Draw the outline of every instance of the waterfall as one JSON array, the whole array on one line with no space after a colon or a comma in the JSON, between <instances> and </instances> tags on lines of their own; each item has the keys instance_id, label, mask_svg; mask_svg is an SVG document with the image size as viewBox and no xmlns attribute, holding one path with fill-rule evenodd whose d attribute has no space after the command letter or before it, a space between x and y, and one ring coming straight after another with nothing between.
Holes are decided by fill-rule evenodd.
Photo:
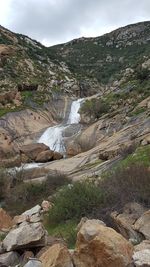
<instances>
[{"instance_id":1,"label":"waterfall","mask_svg":"<svg viewBox=\"0 0 150 267\"><path fill-rule=\"evenodd\" d=\"M78 124L80 121L80 115L78 112L80 108L81 103L83 100L84 99L79 99L77 100L72 102L70 113L68 118L67 125L58 125L53 127L49 127L43 134L40 138L39 137L38 143L43 143L48 146L49 146L50 149L61 153L65 153L65 147L63 137L63 132L65 128L69 127L69 125L74 124Z\"/></svg>"},{"instance_id":2,"label":"waterfall","mask_svg":"<svg viewBox=\"0 0 150 267\"><path fill-rule=\"evenodd\" d=\"M78 112L80 108L81 102L84 100L82 99L78 99L77 101L73 101L71 106L71 110L69 116L67 124L76 124L80 122L80 114Z\"/></svg>"},{"instance_id":3,"label":"waterfall","mask_svg":"<svg viewBox=\"0 0 150 267\"><path fill-rule=\"evenodd\" d=\"M43 143L48 146L49 146L50 149L61 153L64 153L65 151L63 139L63 136L62 136L64 128L66 127L60 125L59 126L49 127L43 134L38 141L38 143Z\"/></svg>"}]
</instances>

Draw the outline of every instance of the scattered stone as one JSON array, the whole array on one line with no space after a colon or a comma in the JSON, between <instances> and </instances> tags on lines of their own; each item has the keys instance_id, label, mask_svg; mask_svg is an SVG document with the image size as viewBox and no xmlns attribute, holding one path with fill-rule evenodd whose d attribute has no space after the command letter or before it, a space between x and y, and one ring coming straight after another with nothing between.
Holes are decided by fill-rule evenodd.
<instances>
[{"instance_id":1,"label":"scattered stone","mask_svg":"<svg viewBox=\"0 0 150 267\"><path fill-rule=\"evenodd\" d=\"M127 266L131 264L133 251L133 246L123 237L114 230L101 224L97 220L93 222L93 220L88 220L83 225L78 233L77 237L76 248L73 257L74 263L76 267L82 267L80 266L89 267L117 267L123 267Z\"/></svg>"},{"instance_id":2,"label":"scattered stone","mask_svg":"<svg viewBox=\"0 0 150 267\"><path fill-rule=\"evenodd\" d=\"M138 267L150 267L150 251L149 249L145 249L134 253L133 257L134 263L135 266Z\"/></svg>"},{"instance_id":3,"label":"scattered stone","mask_svg":"<svg viewBox=\"0 0 150 267\"><path fill-rule=\"evenodd\" d=\"M32 251L25 251L21 257L22 259L21 258L21 263L23 266L28 262L30 258L34 258L34 255Z\"/></svg>"},{"instance_id":4,"label":"scattered stone","mask_svg":"<svg viewBox=\"0 0 150 267\"><path fill-rule=\"evenodd\" d=\"M25 211L22 215L31 216L35 214L40 213L41 209L41 206L39 205L37 205L29 210Z\"/></svg>"},{"instance_id":5,"label":"scattered stone","mask_svg":"<svg viewBox=\"0 0 150 267\"><path fill-rule=\"evenodd\" d=\"M149 249L150 251L150 241L148 240L143 240L142 242L134 247L134 251L137 252L142 250Z\"/></svg>"},{"instance_id":6,"label":"scattered stone","mask_svg":"<svg viewBox=\"0 0 150 267\"><path fill-rule=\"evenodd\" d=\"M87 217L83 217L82 219L81 217L81 220L79 224L77 226L77 231L81 231L80 230L82 227L86 222L87 221L89 220ZM91 224L94 223L106 226L106 224L102 221L95 219L90 220L91 222Z\"/></svg>"},{"instance_id":7,"label":"scattered stone","mask_svg":"<svg viewBox=\"0 0 150 267\"><path fill-rule=\"evenodd\" d=\"M44 267L41 262L40 260L36 259L32 258L34 259L30 259L27 264L24 265L24 267Z\"/></svg>"},{"instance_id":8,"label":"scattered stone","mask_svg":"<svg viewBox=\"0 0 150 267\"><path fill-rule=\"evenodd\" d=\"M145 238L146 239L150 240L150 210L147 211L138 219L134 225L135 230L143 234Z\"/></svg>"},{"instance_id":9,"label":"scattered stone","mask_svg":"<svg viewBox=\"0 0 150 267\"><path fill-rule=\"evenodd\" d=\"M47 242L47 233L44 228L42 224L38 222L39 223L34 223L30 224L26 222L23 222L19 227L10 231L3 241L3 245L6 250L7 251L11 251L17 249L17 250L20 249L26 248L25 249L33 247L38 247L45 246Z\"/></svg>"},{"instance_id":10,"label":"scattered stone","mask_svg":"<svg viewBox=\"0 0 150 267\"><path fill-rule=\"evenodd\" d=\"M64 267L73 267L73 265L70 254L67 248L67 247L62 244L56 244L52 246L43 253L40 258L41 261L43 266L46 267L59 267L57 266Z\"/></svg>"},{"instance_id":11,"label":"scattered stone","mask_svg":"<svg viewBox=\"0 0 150 267\"><path fill-rule=\"evenodd\" d=\"M41 205L42 208L44 212L50 211L49 210L51 207L52 209L52 203L48 202L50 201L43 200L42 204Z\"/></svg>"},{"instance_id":12,"label":"scattered stone","mask_svg":"<svg viewBox=\"0 0 150 267\"><path fill-rule=\"evenodd\" d=\"M122 214L118 214L116 211L111 213L111 217L113 220L116 226L119 231L126 239L131 239L129 240L136 244L142 241L142 236L141 234L136 232L133 228L133 225L138 218L143 214L145 210L140 204L136 203L132 202L134 203L129 203L125 205L124 209Z\"/></svg>"},{"instance_id":13,"label":"scattered stone","mask_svg":"<svg viewBox=\"0 0 150 267\"><path fill-rule=\"evenodd\" d=\"M0 230L2 231L6 231L6 232L11 228L12 224L12 219L9 215L4 209L0 208Z\"/></svg>"},{"instance_id":14,"label":"scattered stone","mask_svg":"<svg viewBox=\"0 0 150 267\"><path fill-rule=\"evenodd\" d=\"M0 255L0 263L2 263L9 266L12 265L10 266L14 266L19 263L20 259L20 257L18 253L13 251L12 252L8 252Z\"/></svg>"}]
</instances>

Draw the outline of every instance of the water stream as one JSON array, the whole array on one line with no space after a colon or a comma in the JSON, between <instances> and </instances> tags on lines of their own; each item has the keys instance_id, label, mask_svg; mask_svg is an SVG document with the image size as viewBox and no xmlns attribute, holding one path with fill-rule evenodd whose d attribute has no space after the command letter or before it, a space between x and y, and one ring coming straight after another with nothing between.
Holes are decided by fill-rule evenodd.
<instances>
[{"instance_id":1,"label":"water stream","mask_svg":"<svg viewBox=\"0 0 150 267\"><path fill-rule=\"evenodd\" d=\"M38 143L43 143L48 146L49 146L50 149L64 154L65 152L65 148L63 135L63 131L72 124L78 124L80 121L80 115L78 112L80 108L81 102L82 104L83 99L79 99L77 100L72 102L71 108L67 123L68 124L64 125L63 124L52 127L50 127L44 132L40 138L39 137Z\"/></svg>"},{"instance_id":2,"label":"water stream","mask_svg":"<svg viewBox=\"0 0 150 267\"><path fill-rule=\"evenodd\" d=\"M47 128L37 142L39 143L43 143L48 146L49 146L50 149L61 153L64 155L65 155L65 146L63 134L63 133L67 127L68 129L70 125L74 124L78 124L80 121L80 115L78 112L83 101L83 99L80 99L73 101L71 107L67 122L66 124L62 124ZM15 167L15 168L10 170L11 172L15 169L16 170L21 170L22 168L27 170L28 169L37 168L41 166L43 166L44 163L28 163L20 167Z\"/></svg>"}]
</instances>

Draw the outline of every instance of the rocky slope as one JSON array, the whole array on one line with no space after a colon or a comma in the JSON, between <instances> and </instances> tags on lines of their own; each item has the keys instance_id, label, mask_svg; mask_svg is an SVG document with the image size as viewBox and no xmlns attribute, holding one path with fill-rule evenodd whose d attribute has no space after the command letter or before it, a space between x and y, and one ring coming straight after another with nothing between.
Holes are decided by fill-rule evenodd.
<instances>
[{"instance_id":1,"label":"rocky slope","mask_svg":"<svg viewBox=\"0 0 150 267\"><path fill-rule=\"evenodd\" d=\"M52 208L48 201L43 201L41 206L37 205L31 209L18 216L16 216L12 219L3 209L0 209L1 221L0 230L7 235L0 244L0 263L4 266L14 266L37 267L58 267L56 266L65 267L98 267L129 267L148 267L150 263L150 237L148 229L150 225L150 210L146 210L140 205L136 203L129 203L125 206L122 215L115 212L111 215L117 227L117 231L109 227L102 221L94 219L82 218L77 227L77 235L75 248L71 250L68 249L64 240L49 236L42 223L44 216L42 216Z\"/></svg>"},{"instance_id":2,"label":"rocky slope","mask_svg":"<svg viewBox=\"0 0 150 267\"><path fill-rule=\"evenodd\" d=\"M65 61L73 72L82 79L84 77L91 79L97 79L101 83L107 84L109 82L120 79L123 74L127 68L133 68L138 67L139 64L149 65L149 61L146 61L149 59L150 47L150 22L143 22L124 27L116 30L110 33L104 35L100 37L88 38L81 38L73 40L67 43L61 45L57 45L49 48L50 51L56 54L58 59Z\"/></svg>"},{"instance_id":3,"label":"rocky slope","mask_svg":"<svg viewBox=\"0 0 150 267\"><path fill-rule=\"evenodd\" d=\"M38 42L26 36L20 34L16 34L0 26L0 98L1 110L4 106L7 109L11 108L15 108L15 106L31 106L40 105L48 101L52 96L57 97L60 93L67 92L72 88L72 94L76 94L73 90L74 85L74 90L78 90L78 88L76 80L64 62L57 61L51 54L48 49ZM11 92L15 92L13 96L6 95L6 92ZM18 100L18 102L14 100Z\"/></svg>"}]
</instances>

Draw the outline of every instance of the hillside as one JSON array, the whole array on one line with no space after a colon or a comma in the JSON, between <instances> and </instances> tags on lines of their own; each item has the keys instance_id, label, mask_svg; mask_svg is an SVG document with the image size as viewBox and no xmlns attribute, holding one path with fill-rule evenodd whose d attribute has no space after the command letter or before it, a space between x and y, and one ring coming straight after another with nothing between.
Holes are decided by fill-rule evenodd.
<instances>
[{"instance_id":1,"label":"hillside","mask_svg":"<svg viewBox=\"0 0 150 267\"><path fill-rule=\"evenodd\" d=\"M23 108L29 106L41 105L50 100L53 96L57 96L61 91L61 94L66 91L68 92L69 89L74 87L76 90L77 83L73 75L65 64L66 63L58 61L53 57L51 55L47 48L38 42L26 36L19 34L14 33L0 26L0 92L1 114L6 113L1 109L5 108L6 110L11 108L15 109L15 107L20 106ZM20 101L14 101L13 103L13 98ZM5 93L11 91L10 95ZM16 94L19 90L19 92L16 98ZM75 94L74 92L71 94Z\"/></svg>"},{"instance_id":2,"label":"hillside","mask_svg":"<svg viewBox=\"0 0 150 267\"><path fill-rule=\"evenodd\" d=\"M143 63L146 62L149 57L150 49L150 22L142 22L121 28L120 28L112 32L99 37L93 38L81 38L73 40L67 43L61 45L57 45L49 48L50 51L56 54L58 59L66 62L70 68L78 77L83 78L81 77L95 78L101 83L105 84L114 80L120 79L126 68L136 68Z\"/></svg>"}]
</instances>

